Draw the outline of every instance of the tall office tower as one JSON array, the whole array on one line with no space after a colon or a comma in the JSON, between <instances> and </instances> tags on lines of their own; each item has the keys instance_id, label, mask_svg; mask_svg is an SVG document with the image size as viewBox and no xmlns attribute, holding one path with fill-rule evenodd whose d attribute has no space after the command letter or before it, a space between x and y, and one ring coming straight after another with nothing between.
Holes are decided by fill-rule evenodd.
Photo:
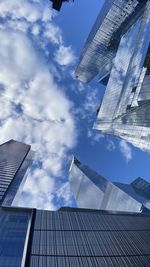
<instances>
[{"instance_id":1,"label":"tall office tower","mask_svg":"<svg viewBox=\"0 0 150 267\"><path fill-rule=\"evenodd\" d=\"M72 267L97 267L101 266L106 267L115 267L126 266L131 267L139 266L148 267L150 258L150 214L128 213L119 213L96 210L91 210L63 208L58 211L26 210L24 209L4 208L0 213L0 223L1 227L0 238L0 267Z\"/></svg>"},{"instance_id":2,"label":"tall office tower","mask_svg":"<svg viewBox=\"0 0 150 267\"><path fill-rule=\"evenodd\" d=\"M0 146L0 205L7 206L15 205L21 192L21 191L26 179L25 173L31 161L33 154L31 150L31 146L17 141L11 140L1 145Z\"/></svg>"},{"instance_id":3,"label":"tall office tower","mask_svg":"<svg viewBox=\"0 0 150 267\"><path fill-rule=\"evenodd\" d=\"M69 177L71 189L72 189L78 208L96 209L105 210L119 211L130 212L150 212L150 184L141 178L138 178L130 184L126 184L115 182L111 182L106 179L78 161L75 157L71 164Z\"/></svg>"},{"instance_id":4,"label":"tall office tower","mask_svg":"<svg viewBox=\"0 0 150 267\"><path fill-rule=\"evenodd\" d=\"M76 77L83 82L88 82L99 74L99 81L106 86L105 94L99 108L96 123L95 121L94 128L103 132L121 137L136 146L144 150L150 150L150 64L150 0L106 0L100 13L88 38L76 69Z\"/></svg>"}]
</instances>

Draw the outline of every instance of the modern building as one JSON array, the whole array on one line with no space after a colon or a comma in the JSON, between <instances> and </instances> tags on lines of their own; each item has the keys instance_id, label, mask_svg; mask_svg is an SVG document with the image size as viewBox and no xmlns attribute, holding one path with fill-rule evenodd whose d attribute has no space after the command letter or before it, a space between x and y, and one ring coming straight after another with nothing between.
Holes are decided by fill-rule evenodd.
<instances>
[{"instance_id":1,"label":"modern building","mask_svg":"<svg viewBox=\"0 0 150 267\"><path fill-rule=\"evenodd\" d=\"M97 119L94 125L94 128L108 134L112 134L122 138L145 151L150 150L150 64L150 0L106 0L98 17L88 38L80 58L76 71L76 77L83 82L88 82L99 74L99 82L106 86L105 94L98 110Z\"/></svg>"},{"instance_id":2,"label":"modern building","mask_svg":"<svg viewBox=\"0 0 150 267\"><path fill-rule=\"evenodd\" d=\"M125 266L132 267L139 266L148 267L150 259L150 214L109 212L97 210L90 210L67 208L63 208L57 211L49 211L22 209L6 208L2 208L0 212L0 266L3 267L57 267L81 267L97 267L101 266L106 267L116 267Z\"/></svg>"},{"instance_id":3,"label":"modern building","mask_svg":"<svg viewBox=\"0 0 150 267\"><path fill-rule=\"evenodd\" d=\"M22 190L24 184L26 180L26 176L25 174L29 165L31 162L33 154L33 151L31 151L31 146L14 140L11 140L1 145L0 146L0 205L7 206L17 205L16 204Z\"/></svg>"},{"instance_id":4,"label":"modern building","mask_svg":"<svg viewBox=\"0 0 150 267\"><path fill-rule=\"evenodd\" d=\"M86 166L81 163L74 157L70 168L69 179L71 188L78 207L79 208L95 209L116 211L129 212L150 212L150 184L143 179L139 177L130 184L125 184L117 182L113 182L109 181Z\"/></svg>"}]
</instances>

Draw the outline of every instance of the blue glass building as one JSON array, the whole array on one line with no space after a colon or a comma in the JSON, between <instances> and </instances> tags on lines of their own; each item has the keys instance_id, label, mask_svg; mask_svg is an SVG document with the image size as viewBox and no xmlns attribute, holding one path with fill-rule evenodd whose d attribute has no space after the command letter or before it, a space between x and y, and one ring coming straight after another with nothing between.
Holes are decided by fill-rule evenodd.
<instances>
[{"instance_id":1,"label":"blue glass building","mask_svg":"<svg viewBox=\"0 0 150 267\"><path fill-rule=\"evenodd\" d=\"M25 182L26 178L25 174L31 162L33 154L31 150L31 146L14 140L11 140L1 145L0 146L0 267L16 267L25 266L25 260L27 248L29 232L29 228L31 225L31 220L33 211L31 209L15 208L11 208L16 204Z\"/></svg>"},{"instance_id":2,"label":"blue glass building","mask_svg":"<svg viewBox=\"0 0 150 267\"><path fill-rule=\"evenodd\" d=\"M99 75L99 82L106 85L105 94L99 108L94 128L108 134L112 134L121 137L136 146L146 151L150 149L150 121L149 117L150 111L150 0L144 0L140 1L136 0L107 0L105 3L88 38L76 69L76 76L80 81L88 82L97 75Z\"/></svg>"},{"instance_id":3,"label":"blue glass building","mask_svg":"<svg viewBox=\"0 0 150 267\"><path fill-rule=\"evenodd\" d=\"M116 182L112 182L103 177L81 163L75 158L73 158L69 174L69 179L71 188L78 207L79 208L95 209L116 211L129 212L150 212L150 184L143 179L139 177L130 184L125 184Z\"/></svg>"},{"instance_id":4,"label":"blue glass building","mask_svg":"<svg viewBox=\"0 0 150 267\"><path fill-rule=\"evenodd\" d=\"M24 184L26 180L26 178L25 174L29 165L30 164L32 159L33 153L31 150L31 146L14 140L11 140L1 145L0 146L0 204L4 206L7 206L16 205L17 201L22 190Z\"/></svg>"}]
</instances>

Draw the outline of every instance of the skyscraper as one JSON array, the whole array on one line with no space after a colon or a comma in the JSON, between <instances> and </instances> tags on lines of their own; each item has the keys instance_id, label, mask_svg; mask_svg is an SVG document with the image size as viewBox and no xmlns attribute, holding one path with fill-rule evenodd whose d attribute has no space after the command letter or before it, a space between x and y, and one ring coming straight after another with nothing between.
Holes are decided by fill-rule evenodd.
<instances>
[{"instance_id":1,"label":"skyscraper","mask_svg":"<svg viewBox=\"0 0 150 267\"><path fill-rule=\"evenodd\" d=\"M94 128L103 132L121 137L136 146L144 150L150 150L150 119L149 115L150 111L150 28L150 0L136 1L138 0L111 0L106 1L87 40L76 71L76 76L80 81L88 82L97 75L99 75L99 81L106 86L106 90L98 111L97 120L94 125Z\"/></svg>"},{"instance_id":2,"label":"skyscraper","mask_svg":"<svg viewBox=\"0 0 150 267\"><path fill-rule=\"evenodd\" d=\"M0 205L8 206L15 205L26 179L25 173L32 159L33 153L31 150L31 146L17 141L11 140L1 145L0 146Z\"/></svg>"},{"instance_id":3,"label":"skyscraper","mask_svg":"<svg viewBox=\"0 0 150 267\"><path fill-rule=\"evenodd\" d=\"M96 209L105 210L119 211L132 212L150 212L150 184L143 179L139 177L130 184L126 184L115 182L108 181L108 180L95 172L86 166L82 164L75 158L74 158L71 165L69 177L71 188L77 203L78 208Z\"/></svg>"},{"instance_id":4,"label":"skyscraper","mask_svg":"<svg viewBox=\"0 0 150 267\"><path fill-rule=\"evenodd\" d=\"M19 196L26 180L25 174L31 162L33 154L31 150L31 146L14 140L11 140L1 145L0 146L0 267L19 267L24 266L27 247L28 241L29 232L33 211L32 209L12 208L12 206L16 205Z\"/></svg>"}]
</instances>

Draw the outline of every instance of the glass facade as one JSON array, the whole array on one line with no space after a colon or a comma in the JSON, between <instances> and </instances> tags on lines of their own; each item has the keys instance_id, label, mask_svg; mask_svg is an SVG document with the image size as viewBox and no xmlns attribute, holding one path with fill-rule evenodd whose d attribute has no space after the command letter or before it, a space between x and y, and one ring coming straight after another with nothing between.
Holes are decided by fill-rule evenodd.
<instances>
[{"instance_id":1,"label":"glass facade","mask_svg":"<svg viewBox=\"0 0 150 267\"><path fill-rule=\"evenodd\" d=\"M99 81L106 85L106 89L97 117L94 128L108 134L112 134L120 137L124 139L143 150L148 151L150 150L150 122L149 118L150 110L150 91L149 87L150 83L150 1L148 0L139 1L135 0L116 0L112 1L105 1L103 8L100 13L87 40L76 70L76 75L78 79L87 83L99 73Z\"/></svg>"},{"instance_id":2,"label":"glass facade","mask_svg":"<svg viewBox=\"0 0 150 267\"><path fill-rule=\"evenodd\" d=\"M142 179L140 178L136 179L132 184L126 184L111 182L107 180L103 177L95 172L91 170L86 166L82 164L75 158L72 163L70 171L69 176L70 185L74 195L78 208L98 209L103 210L123 211L134 212L142 212L143 208L150 209L150 184Z\"/></svg>"},{"instance_id":3,"label":"glass facade","mask_svg":"<svg viewBox=\"0 0 150 267\"><path fill-rule=\"evenodd\" d=\"M25 181L25 177L24 176L27 169L31 161L32 156L32 152L30 150L30 146L13 140L11 140L1 145L0 146L0 204L4 203L3 204L3 206L11 206L13 202L19 195L21 189Z\"/></svg>"},{"instance_id":4,"label":"glass facade","mask_svg":"<svg viewBox=\"0 0 150 267\"><path fill-rule=\"evenodd\" d=\"M25 243L29 221L31 215L31 211L23 209L13 209L15 208L8 209L4 208L0 208L0 267L21 267L22 262Z\"/></svg>"},{"instance_id":5,"label":"glass facade","mask_svg":"<svg viewBox=\"0 0 150 267\"><path fill-rule=\"evenodd\" d=\"M116 56L114 60L114 65L112 69L105 93L97 118L94 128L106 133L118 136L124 139L143 150L148 151L150 150L150 128L149 126L150 122L149 118L150 108L149 78L150 60L150 13L150 3L148 0L143 14L130 29L121 39Z\"/></svg>"},{"instance_id":6,"label":"glass facade","mask_svg":"<svg viewBox=\"0 0 150 267\"><path fill-rule=\"evenodd\" d=\"M126 266L130 267L137 266L149 267L150 253L150 216L141 214L115 214L98 211L94 211L78 209L63 208L58 212L36 210L35 224L33 233L32 248L30 255L29 267L64 267L81 267L92 267L107 266L115 267Z\"/></svg>"},{"instance_id":7,"label":"glass facade","mask_svg":"<svg viewBox=\"0 0 150 267\"><path fill-rule=\"evenodd\" d=\"M58 211L52 211L34 210L34 217L33 210L27 209L16 209L12 208L2 208L0 211L0 266L3 267L57 267L73 267L71 266L80 267L95 267L104 266L102 267L139 266L148 267L150 258L150 214L109 212L96 210L84 209L62 208Z\"/></svg>"},{"instance_id":8,"label":"glass facade","mask_svg":"<svg viewBox=\"0 0 150 267\"><path fill-rule=\"evenodd\" d=\"M99 74L100 78L101 79L109 73L112 67L112 61L115 57L121 36L127 32L128 30L141 14L146 4L147 0L138 1L136 0L106 0L99 14L85 45L83 50L78 64L76 70L76 75L78 79L84 82L88 82L98 74Z\"/></svg>"},{"instance_id":9,"label":"glass facade","mask_svg":"<svg viewBox=\"0 0 150 267\"><path fill-rule=\"evenodd\" d=\"M0 146L0 267L21 267L25 266L26 251L27 247L29 232L30 223L32 214L32 210L26 209L13 208L12 205L15 205L23 186L26 179L25 173L31 161L33 153L30 149L30 146L14 140L11 140L1 145Z\"/></svg>"}]
</instances>

